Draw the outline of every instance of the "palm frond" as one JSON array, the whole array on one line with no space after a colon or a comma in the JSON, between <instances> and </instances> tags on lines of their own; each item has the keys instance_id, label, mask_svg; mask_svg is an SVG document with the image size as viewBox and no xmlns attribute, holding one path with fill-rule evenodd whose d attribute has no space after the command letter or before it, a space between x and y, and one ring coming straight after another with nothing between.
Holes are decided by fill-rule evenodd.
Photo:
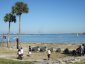
<instances>
[{"instance_id":1,"label":"palm frond","mask_svg":"<svg viewBox=\"0 0 85 64\"><path fill-rule=\"evenodd\" d=\"M12 7L12 12L16 14L17 15L21 15L23 13L28 13L29 9L27 5L28 4L26 4L22 2L18 2L15 4L16 5Z\"/></svg>"}]
</instances>

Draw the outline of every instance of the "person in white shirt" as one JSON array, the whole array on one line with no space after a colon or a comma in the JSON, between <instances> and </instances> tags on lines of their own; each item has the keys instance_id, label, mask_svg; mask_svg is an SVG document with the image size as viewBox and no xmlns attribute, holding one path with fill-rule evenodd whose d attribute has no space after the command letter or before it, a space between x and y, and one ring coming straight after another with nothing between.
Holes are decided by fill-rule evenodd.
<instances>
[{"instance_id":1,"label":"person in white shirt","mask_svg":"<svg viewBox=\"0 0 85 64\"><path fill-rule=\"evenodd\" d=\"M17 59L22 59L21 54L21 50L19 48L17 53L18 57Z\"/></svg>"},{"instance_id":2,"label":"person in white shirt","mask_svg":"<svg viewBox=\"0 0 85 64\"><path fill-rule=\"evenodd\" d=\"M51 52L48 48L47 53L48 53L47 57L48 55L48 61L50 58Z\"/></svg>"},{"instance_id":3,"label":"person in white shirt","mask_svg":"<svg viewBox=\"0 0 85 64\"><path fill-rule=\"evenodd\" d=\"M84 55L84 47L85 46L81 45L81 56Z\"/></svg>"},{"instance_id":4,"label":"person in white shirt","mask_svg":"<svg viewBox=\"0 0 85 64\"><path fill-rule=\"evenodd\" d=\"M17 52L18 56L18 59L21 59L22 61L23 55L23 48L21 46L21 49L18 49L18 54Z\"/></svg>"},{"instance_id":5,"label":"person in white shirt","mask_svg":"<svg viewBox=\"0 0 85 64\"><path fill-rule=\"evenodd\" d=\"M23 56L23 48L21 46L21 53Z\"/></svg>"},{"instance_id":6,"label":"person in white shirt","mask_svg":"<svg viewBox=\"0 0 85 64\"><path fill-rule=\"evenodd\" d=\"M19 48L18 54L21 55L21 52Z\"/></svg>"}]
</instances>

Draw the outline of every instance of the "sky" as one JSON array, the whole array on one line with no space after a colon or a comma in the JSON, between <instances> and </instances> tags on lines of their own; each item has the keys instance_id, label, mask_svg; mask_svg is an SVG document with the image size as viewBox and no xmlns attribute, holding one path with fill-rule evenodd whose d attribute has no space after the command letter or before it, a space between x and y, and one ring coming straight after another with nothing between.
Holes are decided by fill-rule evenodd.
<instances>
[{"instance_id":1,"label":"sky","mask_svg":"<svg viewBox=\"0 0 85 64\"><path fill-rule=\"evenodd\" d=\"M14 6L16 2L21 1L19 2L23 2L27 4L29 8L29 13L25 14L27 13L22 14L21 19L21 33L32 34L50 34L65 33L80 33L85 32L85 0L0 0L0 10L1 8L0 13L0 34L4 33L8 33L8 23L6 23L4 22L4 18L5 14L10 13L11 11L12 6ZM16 23L11 23L11 33L18 33L18 16L16 16L17 18L15 19L17 19Z\"/></svg>"}]
</instances>

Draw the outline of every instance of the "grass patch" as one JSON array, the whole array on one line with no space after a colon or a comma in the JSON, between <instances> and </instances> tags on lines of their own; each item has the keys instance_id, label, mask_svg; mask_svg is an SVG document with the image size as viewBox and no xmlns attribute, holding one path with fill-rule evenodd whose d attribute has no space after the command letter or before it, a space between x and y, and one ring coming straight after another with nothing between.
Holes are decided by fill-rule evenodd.
<instances>
[{"instance_id":1,"label":"grass patch","mask_svg":"<svg viewBox=\"0 0 85 64\"><path fill-rule=\"evenodd\" d=\"M13 54L17 53L17 49L11 49L4 47L0 47L0 54Z\"/></svg>"},{"instance_id":2,"label":"grass patch","mask_svg":"<svg viewBox=\"0 0 85 64\"><path fill-rule=\"evenodd\" d=\"M78 62L74 63L75 64L85 64L85 62L76 63Z\"/></svg>"},{"instance_id":3,"label":"grass patch","mask_svg":"<svg viewBox=\"0 0 85 64\"><path fill-rule=\"evenodd\" d=\"M85 64L85 62L81 62L79 63L77 62L72 64Z\"/></svg>"},{"instance_id":4,"label":"grass patch","mask_svg":"<svg viewBox=\"0 0 85 64\"><path fill-rule=\"evenodd\" d=\"M81 62L69 63L70 64L85 64L85 61L81 61Z\"/></svg>"},{"instance_id":5,"label":"grass patch","mask_svg":"<svg viewBox=\"0 0 85 64\"><path fill-rule=\"evenodd\" d=\"M17 61L6 59L0 59L0 64L34 64L32 62L26 61Z\"/></svg>"}]
</instances>

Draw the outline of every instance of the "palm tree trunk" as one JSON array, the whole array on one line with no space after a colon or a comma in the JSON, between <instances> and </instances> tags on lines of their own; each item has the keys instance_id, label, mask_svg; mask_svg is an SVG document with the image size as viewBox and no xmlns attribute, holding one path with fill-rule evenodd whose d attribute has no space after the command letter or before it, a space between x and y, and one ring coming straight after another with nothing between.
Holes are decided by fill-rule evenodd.
<instances>
[{"instance_id":1,"label":"palm tree trunk","mask_svg":"<svg viewBox=\"0 0 85 64\"><path fill-rule=\"evenodd\" d=\"M20 40L21 28L21 15L19 15L19 38Z\"/></svg>"},{"instance_id":2,"label":"palm tree trunk","mask_svg":"<svg viewBox=\"0 0 85 64\"><path fill-rule=\"evenodd\" d=\"M19 41L17 43L17 50L19 47L20 43L20 39L21 27L21 15L19 15L19 32L18 37Z\"/></svg>"},{"instance_id":3,"label":"palm tree trunk","mask_svg":"<svg viewBox=\"0 0 85 64\"><path fill-rule=\"evenodd\" d=\"M9 22L9 29L8 36L8 40L7 47L10 48L10 41L9 43L10 39L10 20Z\"/></svg>"}]
</instances>

